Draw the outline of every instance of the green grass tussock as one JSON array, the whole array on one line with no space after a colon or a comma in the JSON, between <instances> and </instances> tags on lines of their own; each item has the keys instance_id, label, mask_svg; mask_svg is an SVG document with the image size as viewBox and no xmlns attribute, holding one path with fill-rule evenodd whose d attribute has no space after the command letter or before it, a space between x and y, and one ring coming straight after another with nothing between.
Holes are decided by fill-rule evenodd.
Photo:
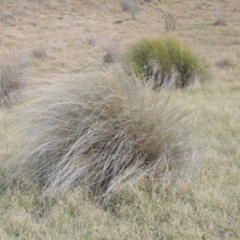
<instances>
[{"instance_id":1,"label":"green grass tussock","mask_svg":"<svg viewBox=\"0 0 240 240\"><path fill-rule=\"evenodd\" d=\"M173 35L165 38L144 38L134 43L130 44L125 55L125 62L128 67L130 66L136 75L146 79L151 89L164 89L183 88L189 86L195 86L208 77L208 72L203 60L199 56L195 54L187 46L181 46L180 42Z\"/></svg>"},{"instance_id":2,"label":"green grass tussock","mask_svg":"<svg viewBox=\"0 0 240 240\"><path fill-rule=\"evenodd\" d=\"M42 91L39 97L43 100L38 102L28 115L31 125L24 137L24 144L26 152L20 160L15 161L8 166L8 176L12 176L8 183L25 179L39 182L45 190L49 190L55 193L63 193L77 186L90 190L95 196L105 200L109 199L116 190L119 185L125 182L134 182L147 176L157 178L169 172L175 178L181 173L186 173L189 163L193 160L194 152L190 146L190 139L186 122L188 117L180 111L178 107L171 106L157 94L148 89L143 87L140 83L120 74L116 77L109 73L89 75L89 77L81 76L72 81L50 85Z\"/></svg>"}]
</instances>

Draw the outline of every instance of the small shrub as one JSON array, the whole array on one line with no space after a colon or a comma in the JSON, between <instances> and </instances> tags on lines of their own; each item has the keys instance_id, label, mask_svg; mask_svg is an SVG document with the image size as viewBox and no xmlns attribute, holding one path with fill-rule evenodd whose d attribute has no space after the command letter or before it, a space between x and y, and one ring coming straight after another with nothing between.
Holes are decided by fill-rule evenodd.
<instances>
[{"instance_id":1,"label":"small shrub","mask_svg":"<svg viewBox=\"0 0 240 240\"><path fill-rule=\"evenodd\" d=\"M216 62L216 66L220 68L225 68L226 69L232 67L234 67L234 65L229 59L225 58L223 59L222 59Z\"/></svg>"},{"instance_id":2,"label":"small shrub","mask_svg":"<svg viewBox=\"0 0 240 240\"><path fill-rule=\"evenodd\" d=\"M173 32L175 30L176 26L177 18L175 17L174 16L172 13L165 13L164 12L163 17L165 24L165 30L167 31L171 31Z\"/></svg>"},{"instance_id":3,"label":"small shrub","mask_svg":"<svg viewBox=\"0 0 240 240\"><path fill-rule=\"evenodd\" d=\"M91 46L94 47L98 46L97 45L97 41L98 43L96 36L92 35L87 35L86 38L87 43Z\"/></svg>"},{"instance_id":4,"label":"small shrub","mask_svg":"<svg viewBox=\"0 0 240 240\"><path fill-rule=\"evenodd\" d=\"M139 10L140 1L138 0L121 0L121 4L122 8L123 11L127 11L131 13L132 17L132 19L135 19L136 18L136 14Z\"/></svg>"},{"instance_id":5,"label":"small shrub","mask_svg":"<svg viewBox=\"0 0 240 240\"><path fill-rule=\"evenodd\" d=\"M226 20L221 14L219 17L218 15L216 22L213 24L216 26L226 26L227 24Z\"/></svg>"},{"instance_id":6,"label":"small shrub","mask_svg":"<svg viewBox=\"0 0 240 240\"><path fill-rule=\"evenodd\" d=\"M4 23L7 23L8 20L13 19L14 19L14 15L10 12L1 12L0 21Z\"/></svg>"},{"instance_id":7,"label":"small shrub","mask_svg":"<svg viewBox=\"0 0 240 240\"><path fill-rule=\"evenodd\" d=\"M103 56L103 62L107 64L110 64L115 62L119 62L120 60L120 50L119 52L118 48L114 42L111 41L107 43L103 48L104 51Z\"/></svg>"},{"instance_id":8,"label":"small shrub","mask_svg":"<svg viewBox=\"0 0 240 240\"><path fill-rule=\"evenodd\" d=\"M23 76L23 66L15 61L8 61L10 62L2 63L0 61L0 105L2 105L6 106L10 104L14 100L16 96L18 96L20 92L25 85L26 84L25 79Z\"/></svg>"},{"instance_id":9,"label":"small shrub","mask_svg":"<svg viewBox=\"0 0 240 240\"><path fill-rule=\"evenodd\" d=\"M213 8L214 14L216 18L216 22L213 24L216 26L226 26L227 24L227 22L223 14L222 14L216 1L213 1L214 6Z\"/></svg>"},{"instance_id":10,"label":"small shrub","mask_svg":"<svg viewBox=\"0 0 240 240\"><path fill-rule=\"evenodd\" d=\"M167 102L160 99L160 95L155 94L137 82L121 74L117 78L108 73L72 81L50 86L42 91L41 100L29 114L31 124L26 134L23 142L26 152L22 158L12 163L7 174L18 182L25 178L33 182L36 181L42 185L44 189L58 193L63 193L77 186L90 190L97 197L101 196L105 201L114 193L118 186L124 182L134 182L142 178L152 176L161 177L169 171L175 176L185 169L187 161L191 159L192 153L188 140L189 135L186 129L186 116L180 112L178 107L170 106Z\"/></svg>"},{"instance_id":11,"label":"small shrub","mask_svg":"<svg viewBox=\"0 0 240 240\"><path fill-rule=\"evenodd\" d=\"M109 64L114 63L114 59L112 54L110 53L112 52L104 52L103 57L103 61L104 63Z\"/></svg>"},{"instance_id":12,"label":"small shrub","mask_svg":"<svg viewBox=\"0 0 240 240\"><path fill-rule=\"evenodd\" d=\"M41 59L45 59L47 56L46 49L44 47L40 47L32 51L31 57L32 56L34 58Z\"/></svg>"},{"instance_id":13,"label":"small shrub","mask_svg":"<svg viewBox=\"0 0 240 240\"><path fill-rule=\"evenodd\" d=\"M181 46L178 40L175 37L171 36L166 38L144 38L130 45L125 56L125 63L128 70L130 65L132 69L136 75L146 79L149 85L152 89L177 88L183 88L189 86L194 86L207 77L207 71L202 59L201 59L188 48L185 46Z\"/></svg>"}]
</instances>

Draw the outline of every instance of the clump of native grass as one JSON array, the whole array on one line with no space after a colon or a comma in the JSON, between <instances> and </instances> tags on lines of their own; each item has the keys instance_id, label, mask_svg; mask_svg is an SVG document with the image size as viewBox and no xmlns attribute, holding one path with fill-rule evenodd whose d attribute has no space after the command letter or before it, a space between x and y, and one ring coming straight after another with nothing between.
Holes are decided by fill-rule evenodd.
<instances>
[{"instance_id":1,"label":"clump of native grass","mask_svg":"<svg viewBox=\"0 0 240 240\"><path fill-rule=\"evenodd\" d=\"M7 106L12 103L17 96L21 93L21 91L26 84L26 80L23 73L24 64L14 59L9 59L11 60L6 60L6 62L0 62L0 105Z\"/></svg>"},{"instance_id":2,"label":"clump of native grass","mask_svg":"<svg viewBox=\"0 0 240 240\"><path fill-rule=\"evenodd\" d=\"M128 69L132 70L139 77L146 80L151 89L164 89L183 88L189 86L195 86L198 84L208 76L206 66L201 58L186 46L182 46L176 37L172 36L161 38L143 38L134 43L130 44L125 55L125 63Z\"/></svg>"},{"instance_id":3,"label":"clump of native grass","mask_svg":"<svg viewBox=\"0 0 240 240\"><path fill-rule=\"evenodd\" d=\"M89 191L98 199L106 201L114 194L120 184L135 182L146 177L157 179L170 174L174 180L187 170L193 159L193 150L190 145L189 133L186 122L188 118L185 113L181 112L177 106L172 106L158 94L142 86L140 82L126 76L122 73L115 76L107 72L90 75L79 75L77 79L54 84L42 89L40 96L34 93L35 98L41 99L28 114L29 124L27 132L21 140L24 146L25 152L20 160L15 160L4 169L8 176L5 185L23 181L23 179L38 183L46 190L57 194L61 194L76 187L80 187Z\"/></svg>"}]
</instances>

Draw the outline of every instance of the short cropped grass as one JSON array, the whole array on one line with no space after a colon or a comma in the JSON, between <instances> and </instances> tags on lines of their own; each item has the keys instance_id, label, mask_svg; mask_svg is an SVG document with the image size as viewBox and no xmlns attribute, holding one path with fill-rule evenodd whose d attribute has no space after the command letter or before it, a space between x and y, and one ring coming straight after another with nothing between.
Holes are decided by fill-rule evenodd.
<instances>
[{"instance_id":1,"label":"short cropped grass","mask_svg":"<svg viewBox=\"0 0 240 240\"><path fill-rule=\"evenodd\" d=\"M41 96L35 95L42 99L30 112L28 116L31 124L23 140L26 152L20 160L14 161L10 167L8 175L14 177L10 181L35 180L42 185L44 189L57 193L63 193L79 186L91 192L98 198L108 200L120 185L127 182L131 183L146 177L160 178L167 174L172 176L172 180L176 179L179 175L188 171L188 164L192 164L194 150L191 147L186 121L188 117L180 111L178 107L171 106L157 94L144 87L140 83L121 74L116 77L109 73L95 74L88 78L81 76L73 81L49 86L41 92Z\"/></svg>"},{"instance_id":2,"label":"short cropped grass","mask_svg":"<svg viewBox=\"0 0 240 240\"><path fill-rule=\"evenodd\" d=\"M129 69L129 65L136 75L146 79L149 85L153 89L163 89L182 88L190 86L195 86L208 77L208 72L205 64L203 60L189 48L181 45L177 38L173 36L169 36L164 38L143 38L136 42L129 45L126 53L125 62Z\"/></svg>"}]
</instances>

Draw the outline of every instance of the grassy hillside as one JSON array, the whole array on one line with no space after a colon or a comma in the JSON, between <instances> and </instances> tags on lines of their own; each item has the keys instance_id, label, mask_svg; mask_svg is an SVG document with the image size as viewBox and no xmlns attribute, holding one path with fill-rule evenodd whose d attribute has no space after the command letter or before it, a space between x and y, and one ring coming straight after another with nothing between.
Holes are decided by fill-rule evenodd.
<instances>
[{"instance_id":1,"label":"grassy hillside","mask_svg":"<svg viewBox=\"0 0 240 240\"><path fill-rule=\"evenodd\" d=\"M0 165L1 169L0 184L0 239L141 239L240 239L240 79L240 47L239 16L240 8L238 0L212 1L169 0L145 2L134 10L134 20L131 10L123 12L120 1L74 0L32 0L6 1L0 1L0 67L12 61L21 68L21 75L15 74L24 84L24 88L19 88L23 94L16 94L10 104L0 104ZM184 113L189 112L187 125L191 140L193 161L184 177L174 178L167 176L152 179L147 177L135 182L130 181L118 186L116 192L107 204L103 204L94 198L94 194L79 186L57 194L48 189L42 187L24 174L10 188L5 179L13 179L13 172L8 173L4 168L20 160L19 156L26 156L26 152L32 150L30 145L26 145L26 129L35 134L32 119L38 120L38 112L33 112L31 118L26 113L34 106L38 106L40 100L58 99L65 95L57 92L59 86L74 82L79 93L78 79L82 79L80 85L90 80L89 75L96 73L103 76L122 78L118 63L109 64L104 62L104 53L112 53L117 60L125 53L128 44L144 37L159 37L168 34L165 28L170 28L178 39L206 61L211 76L196 87L151 93L151 97L167 102L169 106L179 106L178 110ZM133 98L137 95L136 88L134 94L127 94L132 114L135 105L129 99L140 99L144 102L143 97L149 93L140 94L139 98ZM165 19L171 15L176 21L174 28L168 27ZM182 130L183 125L176 125L176 133ZM52 105L46 105L46 109L50 109ZM94 96L89 94L91 101ZM65 99L60 99L61 105ZM151 117L149 113L143 116Z\"/></svg>"}]
</instances>

